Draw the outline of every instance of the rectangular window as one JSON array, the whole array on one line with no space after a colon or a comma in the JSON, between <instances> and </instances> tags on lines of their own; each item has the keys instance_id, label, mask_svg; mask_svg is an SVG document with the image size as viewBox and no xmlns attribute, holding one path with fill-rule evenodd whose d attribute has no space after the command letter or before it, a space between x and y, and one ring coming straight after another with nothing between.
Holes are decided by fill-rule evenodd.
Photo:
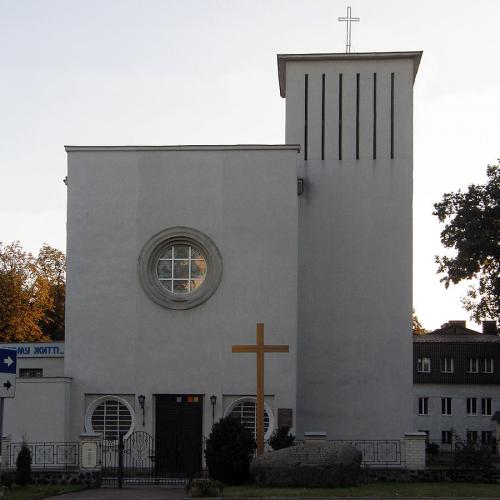
<instances>
[{"instance_id":1,"label":"rectangular window","mask_svg":"<svg viewBox=\"0 0 500 500\"><path fill-rule=\"evenodd\" d=\"M445 358L441 358L441 372L444 373L453 373L454 369L454 362L453 358L449 357L443 357Z\"/></svg>"},{"instance_id":2,"label":"rectangular window","mask_svg":"<svg viewBox=\"0 0 500 500\"><path fill-rule=\"evenodd\" d=\"M481 372L484 373L494 373L494 362L493 358L483 358L481 361Z\"/></svg>"},{"instance_id":3,"label":"rectangular window","mask_svg":"<svg viewBox=\"0 0 500 500\"><path fill-rule=\"evenodd\" d=\"M418 358L417 365L417 371L421 373L430 373L431 369L431 362L430 358L426 357L421 357L423 358Z\"/></svg>"},{"instance_id":4,"label":"rectangular window","mask_svg":"<svg viewBox=\"0 0 500 500\"><path fill-rule=\"evenodd\" d=\"M472 415L477 415L477 398L467 398L467 404L466 402L467 411L467 415L474 416Z\"/></svg>"},{"instance_id":5,"label":"rectangular window","mask_svg":"<svg viewBox=\"0 0 500 500\"><path fill-rule=\"evenodd\" d=\"M22 378L38 378L43 377L43 369L41 368L20 368L19 371L19 377Z\"/></svg>"},{"instance_id":6,"label":"rectangular window","mask_svg":"<svg viewBox=\"0 0 500 500\"><path fill-rule=\"evenodd\" d=\"M478 439L478 432L476 431L467 431L466 436L467 443L477 443Z\"/></svg>"},{"instance_id":7,"label":"rectangular window","mask_svg":"<svg viewBox=\"0 0 500 500\"><path fill-rule=\"evenodd\" d=\"M487 444L492 443L493 439L493 435L492 431L481 431L481 443L483 444Z\"/></svg>"},{"instance_id":8,"label":"rectangular window","mask_svg":"<svg viewBox=\"0 0 500 500\"><path fill-rule=\"evenodd\" d=\"M468 374L469 373L479 373L479 358L469 358Z\"/></svg>"},{"instance_id":9,"label":"rectangular window","mask_svg":"<svg viewBox=\"0 0 500 500\"><path fill-rule=\"evenodd\" d=\"M481 411L482 415L489 416L491 416L492 412L491 411L491 398L481 398Z\"/></svg>"},{"instance_id":10,"label":"rectangular window","mask_svg":"<svg viewBox=\"0 0 500 500\"><path fill-rule=\"evenodd\" d=\"M441 398L442 410L442 415L451 415L452 413L452 408L451 406L452 402L452 398L450 397L443 397L445 398Z\"/></svg>"},{"instance_id":11,"label":"rectangular window","mask_svg":"<svg viewBox=\"0 0 500 500\"><path fill-rule=\"evenodd\" d=\"M450 430L444 430L446 431L442 431L442 435L441 442L443 444L451 444L452 442L452 431Z\"/></svg>"},{"instance_id":12,"label":"rectangular window","mask_svg":"<svg viewBox=\"0 0 500 500\"><path fill-rule=\"evenodd\" d=\"M419 410L419 415L428 415L428 397L420 397L418 398Z\"/></svg>"}]
</instances>

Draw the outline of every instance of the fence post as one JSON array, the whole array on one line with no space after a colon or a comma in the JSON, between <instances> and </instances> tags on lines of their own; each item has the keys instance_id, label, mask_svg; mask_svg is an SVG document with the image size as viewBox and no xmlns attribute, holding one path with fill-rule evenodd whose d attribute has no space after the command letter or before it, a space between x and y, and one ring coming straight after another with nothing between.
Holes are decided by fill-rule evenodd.
<instances>
[{"instance_id":1,"label":"fence post","mask_svg":"<svg viewBox=\"0 0 500 500\"><path fill-rule=\"evenodd\" d=\"M119 434L118 451L118 475L117 479L118 483L118 488L122 488L123 482L123 453L124 449L123 434Z\"/></svg>"},{"instance_id":2,"label":"fence post","mask_svg":"<svg viewBox=\"0 0 500 500\"><path fill-rule=\"evenodd\" d=\"M103 463L102 442L102 435L99 433L81 433L79 436L79 444L76 452L77 456L76 458L80 473L84 475L88 481L90 481L93 486L97 486L101 484L101 479Z\"/></svg>"},{"instance_id":3,"label":"fence post","mask_svg":"<svg viewBox=\"0 0 500 500\"><path fill-rule=\"evenodd\" d=\"M0 468L3 470L9 468L11 465L10 461L11 445L11 440L10 435L2 438L2 449L1 458L0 456L1 463Z\"/></svg>"},{"instance_id":4,"label":"fence post","mask_svg":"<svg viewBox=\"0 0 500 500\"><path fill-rule=\"evenodd\" d=\"M405 440L406 468L412 470L418 470L425 469L426 465L426 446L427 434L422 432L411 432L405 434L404 438Z\"/></svg>"}]
</instances>

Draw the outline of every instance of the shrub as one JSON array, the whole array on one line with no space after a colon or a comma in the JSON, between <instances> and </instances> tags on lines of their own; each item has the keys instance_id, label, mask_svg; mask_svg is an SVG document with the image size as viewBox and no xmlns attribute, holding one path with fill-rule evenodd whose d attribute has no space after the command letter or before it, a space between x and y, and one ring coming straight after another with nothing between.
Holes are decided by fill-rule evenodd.
<instances>
[{"instance_id":1,"label":"shrub","mask_svg":"<svg viewBox=\"0 0 500 500\"><path fill-rule=\"evenodd\" d=\"M237 418L229 416L220 420L213 427L206 444L205 456L207 465L211 478L220 480L225 483L234 484L241 484L249 480L249 465L254 453L256 446L252 433Z\"/></svg>"},{"instance_id":2,"label":"shrub","mask_svg":"<svg viewBox=\"0 0 500 500\"><path fill-rule=\"evenodd\" d=\"M193 479L193 480L189 482L186 488L188 495L192 497L213 497L222 496L223 485L220 481L204 478Z\"/></svg>"},{"instance_id":3,"label":"shrub","mask_svg":"<svg viewBox=\"0 0 500 500\"><path fill-rule=\"evenodd\" d=\"M275 450L286 448L294 445L295 436L289 433L289 427L285 426L281 426L274 431L269 441L270 446Z\"/></svg>"},{"instance_id":4,"label":"shrub","mask_svg":"<svg viewBox=\"0 0 500 500\"><path fill-rule=\"evenodd\" d=\"M4 486L8 488L12 488L11 487L14 482L14 474L11 472L6 471L2 471L0 475L0 483Z\"/></svg>"},{"instance_id":5,"label":"shrub","mask_svg":"<svg viewBox=\"0 0 500 500\"><path fill-rule=\"evenodd\" d=\"M31 482L31 453L28 447L24 444L23 444L19 453L16 460L16 483L23 486Z\"/></svg>"},{"instance_id":6,"label":"shrub","mask_svg":"<svg viewBox=\"0 0 500 500\"><path fill-rule=\"evenodd\" d=\"M426 445L426 453L432 455L437 455L439 452L439 448L440 448L439 444L431 442L427 442Z\"/></svg>"},{"instance_id":7,"label":"shrub","mask_svg":"<svg viewBox=\"0 0 500 500\"><path fill-rule=\"evenodd\" d=\"M488 445L478 445L475 443L466 443L468 444L457 443L454 454L454 463L456 467L489 469L492 465L493 460L492 451L492 447Z\"/></svg>"}]
</instances>

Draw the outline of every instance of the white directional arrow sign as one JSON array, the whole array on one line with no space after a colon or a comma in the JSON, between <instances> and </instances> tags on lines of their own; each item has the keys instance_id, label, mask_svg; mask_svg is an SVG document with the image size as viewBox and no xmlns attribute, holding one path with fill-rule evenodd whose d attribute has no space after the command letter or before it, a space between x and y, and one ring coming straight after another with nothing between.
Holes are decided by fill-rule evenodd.
<instances>
[{"instance_id":1,"label":"white directional arrow sign","mask_svg":"<svg viewBox=\"0 0 500 500\"><path fill-rule=\"evenodd\" d=\"M0 397L4 398L11 398L15 397L16 379L15 374L0 373Z\"/></svg>"},{"instance_id":2,"label":"white directional arrow sign","mask_svg":"<svg viewBox=\"0 0 500 500\"><path fill-rule=\"evenodd\" d=\"M16 379L17 351L14 349L0 348L0 399L5 397L10 398L15 397Z\"/></svg>"}]
</instances>

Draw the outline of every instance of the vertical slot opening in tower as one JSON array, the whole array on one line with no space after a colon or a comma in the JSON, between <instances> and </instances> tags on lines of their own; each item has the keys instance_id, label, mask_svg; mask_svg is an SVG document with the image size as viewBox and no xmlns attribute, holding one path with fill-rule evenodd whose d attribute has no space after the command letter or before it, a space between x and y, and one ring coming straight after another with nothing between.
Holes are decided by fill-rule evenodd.
<instances>
[{"instance_id":1,"label":"vertical slot opening in tower","mask_svg":"<svg viewBox=\"0 0 500 500\"><path fill-rule=\"evenodd\" d=\"M360 75L358 72L356 75L356 133L356 159L359 160L359 121L360 93Z\"/></svg>"},{"instance_id":2,"label":"vertical slot opening in tower","mask_svg":"<svg viewBox=\"0 0 500 500\"><path fill-rule=\"evenodd\" d=\"M394 73L391 73L391 118L390 116L391 122L391 126L390 139L391 143L390 150L391 159L394 159Z\"/></svg>"},{"instance_id":3,"label":"vertical slot opening in tower","mask_svg":"<svg viewBox=\"0 0 500 500\"><path fill-rule=\"evenodd\" d=\"M376 159L377 153L377 75L375 72L373 75L373 159Z\"/></svg>"},{"instance_id":4,"label":"vertical slot opening in tower","mask_svg":"<svg viewBox=\"0 0 500 500\"><path fill-rule=\"evenodd\" d=\"M308 154L308 74L305 74L305 87L304 85L305 92L304 101L305 105L304 112L304 160L307 160Z\"/></svg>"},{"instance_id":5,"label":"vertical slot opening in tower","mask_svg":"<svg viewBox=\"0 0 500 500\"><path fill-rule=\"evenodd\" d=\"M339 120L338 145L338 159L342 161L342 84L343 76L341 72L339 75L339 115L338 122Z\"/></svg>"},{"instance_id":6,"label":"vertical slot opening in tower","mask_svg":"<svg viewBox=\"0 0 500 500\"><path fill-rule=\"evenodd\" d=\"M321 159L324 160L325 158L325 74L322 74L322 108L321 141Z\"/></svg>"}]
</instances>

